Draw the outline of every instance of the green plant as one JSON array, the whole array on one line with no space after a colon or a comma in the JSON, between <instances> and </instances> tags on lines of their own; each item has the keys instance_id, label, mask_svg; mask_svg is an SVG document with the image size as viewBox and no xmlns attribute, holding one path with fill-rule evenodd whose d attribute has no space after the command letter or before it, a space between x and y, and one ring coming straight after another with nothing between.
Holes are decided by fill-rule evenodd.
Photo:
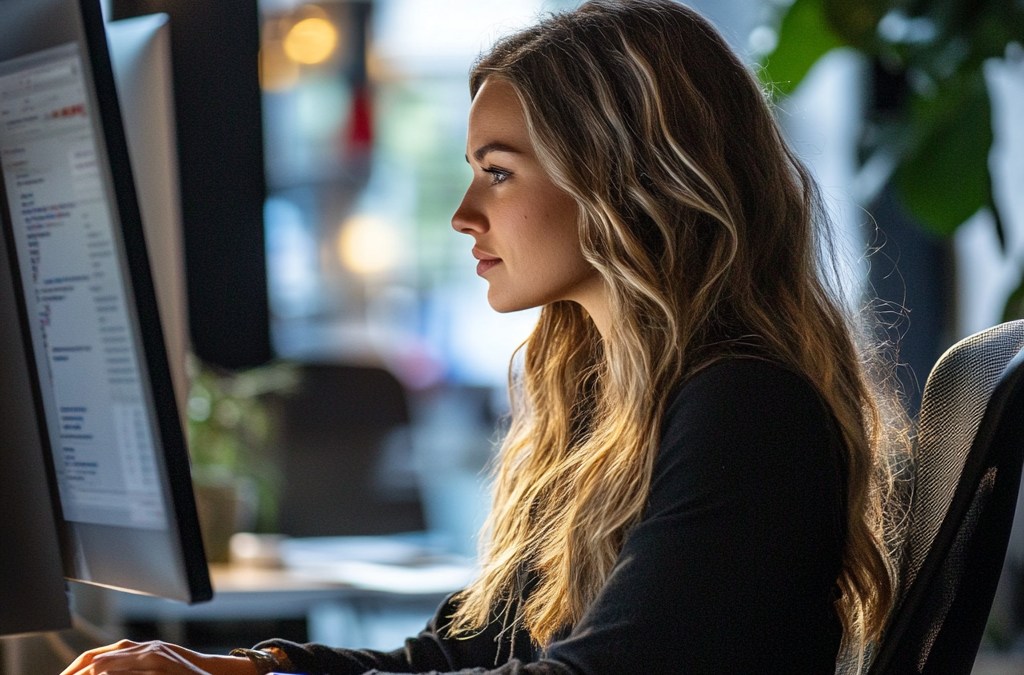
<instances>
[{"instance_id":1,"label":"green plant","mask_svg":"<svg viewBox=\"0 0 1024 675\"><path fill-rule=\"evenodd\" d=\"M860 151L861 164L887 173L904 207L930 232L947 237L982 207L992 213L1000 242L1005 246L1001 219L992 194L988 158L993 139L990 99L984 76L985 61L1003 57L1024 41L1024 0L795 0L782 16L776 48L764 59L763 78L779 96L791 93L819 58L836 47L848 47L863 53L873 65L875 92L888 88L891 105L874 105L867 113ZM1024 285L1014 296L1024 296ZM1022 305L1012 300L1007 307Z\"/></svg>"},{"instance_id":2,"label":"green plant","mask_svg":"<svg viewBox=\"0 0 1024 675\"><path fill-rule=\"evenodd\" d=\"M257 530L273 531L276 524L278 464L273 454L273 442L276 427L274 409L268 402L268 395L288 393L298 382L297 369L291 364L279 363L239 372L220 371L193 359L190 366L191 384L187 408L189 445L194 477L199 484L240 478L251 480L255 484L258 498Z\"/></svg>"}]
</instances>

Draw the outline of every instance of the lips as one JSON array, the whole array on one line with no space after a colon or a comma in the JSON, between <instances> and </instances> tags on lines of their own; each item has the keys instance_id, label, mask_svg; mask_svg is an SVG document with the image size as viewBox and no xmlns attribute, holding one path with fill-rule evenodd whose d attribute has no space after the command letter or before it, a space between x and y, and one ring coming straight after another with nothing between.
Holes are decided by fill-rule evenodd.
<instances>
[{"instance_id":1,"label":"lips","mask_svg":"<svg viewBox=\"0 0 1024 675\"><path fill-rule=\"evenodd\" d=\"M492 260L482 260L478 262L477 269L477 274L482 275L495 266L503 262L499 259L494 259Z\"/></svg>"},{"instance_id":2,"label":"lips","mask_svg":"<svg viewBox=\"0 0 1024 675\"><path fill-rule=\"evenodd\" d=\"M478 275L482 275L495 266L503 262L500 258L483 252L475 248L472 251L472 255L479 261L476 270Z\"/></svg>"}]
</instances>

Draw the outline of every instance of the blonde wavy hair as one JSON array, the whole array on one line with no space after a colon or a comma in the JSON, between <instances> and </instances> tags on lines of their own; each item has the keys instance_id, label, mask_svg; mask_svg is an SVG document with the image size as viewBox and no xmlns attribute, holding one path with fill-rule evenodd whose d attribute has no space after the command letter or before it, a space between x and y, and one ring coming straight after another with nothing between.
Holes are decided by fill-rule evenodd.
<instances>
[{"instance_id":1,"label":"blonde wavy hair","mask_svg":"<svg viewBox=\"0 0 1024 675\"><path fill-rule=\"evenodd\" d=\"M669 0L591 0L572 12L556 14L500 42L473 67L470 86L473 97L488 77L510 82L522 104L534 149L554 182L577 201L583 254L606 282L613 322L604 339L580 305L566 301L546 305L525 347L525 364L512 389L513 415L500 455L480 577L462 593L449 632L469 636L515 605L515 622L529 631L533 642L546 647L560 630L577 623L606 581L631 527L638 522L648 497L663 408L673 386L717 360L736 355L773 359L807 376L837 417L848 451L848 533L836 600L847 650L857 650L878 637L893 599L897 568L886 525L893 466L908 447L890 394L880 394L867 364L881 363L857 337L859 320L843 308L828 257L827 222L814 181L786 144L757 81L711 26L694 11Z\"/></svg>"}]
</instances>

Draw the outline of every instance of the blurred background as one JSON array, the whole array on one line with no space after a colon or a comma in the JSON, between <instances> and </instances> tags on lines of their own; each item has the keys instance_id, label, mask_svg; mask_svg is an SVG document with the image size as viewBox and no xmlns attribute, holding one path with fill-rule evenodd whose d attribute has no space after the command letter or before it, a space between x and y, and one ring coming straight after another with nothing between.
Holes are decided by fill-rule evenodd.
<instances>
[{"instance_id":1,"label":"blurred background","mask_svg":"<svg viewBox=\"0 0 1024 675\"><path fill-rule=\"evenodd\" d=\"M537 310L499 316L486 303L486 283L476 275L471 240L451 230L450 220L472 175L464 160L469 68L494 40L547 12L573 8L576 0L396 0L303 2L299 0L113 0L107 7L113 20L166 11L171 19L190 332L193 353L187 411L197 487L210 557L221 563L270 547L271 566L280 564L280 538L228 541L234 531L306 537L385 536L407 548L403 563L427 558L470 568L488 505L486 468L500 439L511 355L532 329ZM689 3L710 18L766 84L793 146L819 179L833 220L852 307L873 300L887 321L879 336L899 344L902 384L909 412L916 414L925 377L936 359L955 340L1009 318L1024 316L1024 46L1024 8L1019 1L907 0L703 0ZM348 646L394 648L420 627L439 596L435 591L394 595L372 589L358 599L329 597L283 617L192 616L94 596L80 588L80 605L115 613L139 638L158 635L208 650L236 646L275 634ZM1024 533L1017 527L978 672L1024 672Z\"/></svg>"}]
</instances>

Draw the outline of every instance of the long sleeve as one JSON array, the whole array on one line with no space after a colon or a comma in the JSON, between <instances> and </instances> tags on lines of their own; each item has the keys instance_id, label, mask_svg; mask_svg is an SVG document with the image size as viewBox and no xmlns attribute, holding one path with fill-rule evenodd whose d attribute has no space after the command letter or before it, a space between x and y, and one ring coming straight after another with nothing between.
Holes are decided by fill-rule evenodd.
<instances>
[{"instance_id":1,"label":"long sleeve","mask_svg":"<svg viewBox=\"0 0 1024 675\"><path fill-rule=\"evenodd\" d=\"M630 531L617 562L602 591L567 637L551 644L545 654L535 653L526 636L517 636L514 652L507 641L498 641L499 622L468 641L445 638L442 625L452 609L446 603L425 631L394 653L361 652L274 641L266 644L282 647L301 673L325 673L466 671L499 675L620 675L624 673L833 673L842 632L833 602L845 538L845 451L836 423L811 385L805 379L773 363L752 359L732 359L708 367L683 384L665 411L661 446L653 468L650 499L640 522Z\"/></svg>"},{"instance_id":2,"label":"long sleeve","mask_svg":"<svg viewBox=\"0 0 1024 675\"><path fill-rule=\"evenodd\" d=\"M517 675L521 673L533 675L560 675L569 673L557 664L541 665L534 663L536 656L528 635L522 632L512 636L510 631L503 631L499 616L482 631L470 638L458 639L447 638L445 630L455 609L453 598L449 597L439 608L424 630L415 637L407 639L404 648L389 652L366 650L337 649L315 644L302 645L282 640L269 640L259 644L257 648L276 647L286 653L295 672L311 675L354 675L374 670L401 673L456 672L466 669L488 669L496 675Z\"/></svg>"}]
</instances>

